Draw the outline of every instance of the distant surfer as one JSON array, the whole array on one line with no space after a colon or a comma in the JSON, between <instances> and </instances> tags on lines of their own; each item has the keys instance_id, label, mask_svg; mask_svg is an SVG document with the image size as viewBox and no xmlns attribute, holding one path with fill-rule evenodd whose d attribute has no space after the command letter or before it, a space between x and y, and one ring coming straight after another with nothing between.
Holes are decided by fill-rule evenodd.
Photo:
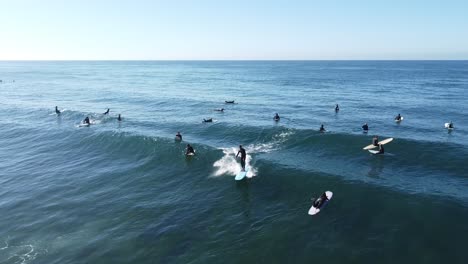
<instances>
[{"instance_id":1,"label":"distant surfer","mask_svg":"<svg viewBox=\"0 0 468 264\"><path fill-rule=\"evenodd\" d=\"M205 123L209 122L213 122L213 119L211 118L207 119L203 119L204 124Z\"/></svg>"},{"instance_id":2,"label":"distant surfer","mask_svg":"<svg viewBox=\"0 0 468 264\"><path fill-rule=\"evenodd\" d=\"M340 109L339 110L339 105L337 104L336 103L335 110L337 113Z\"/></svg>"},{"instance_id":3,"label":"distant surfer","mask_svg":"<svg viewBox=\"0 0 468 264\"><path fill-rule=\"evenodd\" d=\"M121 114L119 114L117 119L119 120L117 121L122 121Z\"/></svg>"},{"instance_id":4,"label":"distant surfer","mask_svg":"<svg viewBox=\"0 0 468 264\"><path fill-rule=\"evenodd\" d=\"M246 156L246 152L244 148L243 149L242 145L239 145L239 150L236 156L236 159L239 155L240 153L241 157L241 163L242 171L245 171Z\"/></svg>"},{"instance_id":5,"label":"distant surfer","mask_svg":"<svg viewBox=\"0 0 468 264\"><path fill-rule=\"evenodd\" d=\"M89 117L87 117L83 120L83 124L88 125L90 125L90 121Z\"/></svg>"},{"instance_id":6,"label":"distant surfer","mask_svg":"<svg viewBox=\"0 0 468 264\"><path fill-rule=\"evenodd\" d=\"M320 208L325 202L329 200L326 194L327 193L323 193L319 198L314 201L313 206L316 208Z\"/></svg>"},{"instance_id":7,"label":"distant surfer","mask_svg":"<svg viewBox=\"0 0 468 264\"><path fill-rule=\"evenodd\" d=\"M379 142L378 144L379 139L378 141L378 136L374 136L372 142L373 145L375 146L379 146Z\"/></svg>"},{"instance_id":8,"label":"distant surfer","mask_svg":"<svg viewBox=\"0 0 468 264\"><path fill-rule=\"evenodd\" d=\"M61 112L60 109L59 111L57 106L56 105L55 110L55 112L58 116Z\"/></svg>"},{"instance_id":9,"label":"distant surfer","mask_svg":"<svg viewBox=\"0 0 468 264\"><path fill-rule=\"evenodd\" d=\"M449 130L450 129L453 129L454 127L452 121L450 121L448 125Z\"/></svg>"},{"instance_id":10,"label":"distant surfer","mask_svg":"<svg viewBox=\"0 0 468 264\"><path fill-rule=\"evenodd\" d=\"M195 153L194 149L193 148L190 144L187 144L186 153L186 155L194 155Z\"/></svg>"},{"instance_id":11,"label":"distant surfer","mask_svg":"<svg viewBox=\"0 0 468 264\"><path fill-rule=\"evenodd\" d=\"M231 101L225 101L225 103L230 104L234 104L235 101L233 100Z\"/></svg>"},{"instance_id":12,"label":"distant surfer","mask_svg":"<svg viewBox=\"0 0 468 264\"><path fill-rule=\"evenodd\" d=\"M280 119L280 117L278 113L276 113L274 117L275 122L276 121L279 121Z\"/></svg>"},{"instance_id":13,"label":"distant surfer","mask_svg":"<svg viewBox=\"0 0 468 264\"><path fill-rule=\"evenodd\" d=\"M106 111L106 112L103 113L103 115L105 115L109 114L110 110L109 107Z\"/></svg>"},{"instance_id":14,"label":"distant surfer","mask_svg":"<svg viewBox=\"0 0 468 264\"><path fill-rule=\"evenodd\" d=\"M215 109L215 111L224 112L224 108L217 108L219 109Z\"/></svg>"},{"instance_id":15,"label":"distant surfer","mask_svg":"<svg viewBox=\"0 0 468 264\"><path fill-rule=\"evenodd\" d=\"M400 114L398 114L395 118L396 121L401 121L401 117L402 118Z\"/></svg>"},{"instance_id":16,"label":"distant surfer","mask_svg":"<svg viewBox=\"0 0 468 264\"><path fill-rule=\"evenodd\" d=\"M321 132L325 132L326 131L323 124L321 124L319 131Z\"/></svg>"},{"instance_id":17,"label":"distant surfer","mask_svg":"<svg viewBox=\"0 0 468 264\"><path fill-rule=\"evenodd\" d=\"M362 127L362 128L364 132L368 132L369 128L367 123L365 123Z\"/></svg>"},{"instance_id":18,"label":"distant surfer","mask_svg":"<svg viewBox=\"0 0 468 264\"><path fill-rule=\"evenodd\" d=\"M175 137L176 140L181 141L182 141L182 134L181 136L180 132L177 132L176 136Z\"/></svg>"},{"instance_id":19,"label":"distant surfer","mask_svg":"<svg viewBox=\"0 0 468 264\"><path fill-rule=\"evenodd\" d=\"M379 144L379 150L377 154L384 154L385 151L384 150L383 144Z\"/></svg>"}]
</instances>

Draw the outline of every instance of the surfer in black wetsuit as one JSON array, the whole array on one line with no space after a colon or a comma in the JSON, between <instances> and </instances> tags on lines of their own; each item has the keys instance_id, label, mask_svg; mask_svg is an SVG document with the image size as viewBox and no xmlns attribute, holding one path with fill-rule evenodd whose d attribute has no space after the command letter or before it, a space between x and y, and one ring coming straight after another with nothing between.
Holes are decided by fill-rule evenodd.
<instances>
[{"instance_id":1,"label":"surfer in black wetsuit","mask_svg":"<svg viewBox=\"0 0 468 264\"><path fill-rule=\"evenodd\" d=\"M401 121L401 116L399 113L395 118L396 121Z\"/></svg>"},{"instance_id":2,"label":"surfer in black wetsuit","mask_svg":"<svg viewBox=\"0 0 468 264\"><path fill-rule=\"evenodd\" d=\"M215 111L224 112L224 108L218 108L220 109L215 109Z\"/></svg>"},{"instance_id":3,"label":"surfer in black wetsuit","mask_svg":"<svg viewBox=\"0 0 468 264\"><path fill-rule=\"evenodd\" d=\"M453 125L452 121L450 121L448 127L448 128L452 128L453 129L454 128Z\"/></svg>"},{"instance_id":4,"label":"surfer in black wetsuit","mask_svg":"<svg viewBox=\"0 0 468 264\"><path fill-rule=\"evenodd\" d=\"M366 122L362 127L362 128L366 133L369 129L368 125Z\"/></svg>"},{"instance_id":5,"label":"surfer in black wetsuit","mask_svg":"<svg viewBox=\"0 0 468 264\"><path fill-rule=\"evenodd\" d=\"M122 121L121 114L119 114L117 119L119 120L117 121Z\"/></svg>"},{"instance_id":6,"label":"surfer in black wetsuit","mask_svg":"<svg viewBox=\"0 0 468 264\"><path fill-rule=\"evenodd\" d=\"M372 143L375 147L376 146L380 145L378 143L378 136L374 136L373 141L372 139Z\"/></svg>"},{"instance_id":7,"label":"surfer in black wetsuit","mask_svg":"<svg viewBox=\"0 0 468 264\"><path fill-rule=\"evenodd\" d=\"M61 112L60 110L59 112L57 105L55 108L55 112L58 116Z\"/></svg>"},{"instance_id":8,"label":"surfer in black wetsuit","mask_svg":"<svg viewBox=\"0 0 468 264\"><path fill-rule=\"evenodd\" d=\"M324 203L324 202L328 201L328 196L327 198L326 193L323 193L314 203L314 207L316 208L320 208Z\"/></svg>"},{"instance_id":9,"label":"surfer in black wetsuit","mask_svg":"<svg viewBox=\"0 0 468 264\"><path fill-rule=\"evenodd\" d=\"M234 104L235 101L233 100L231 101L225 101L225 103L232 104Z\"/></svg>"},{"instance_id":10,"label":"surfer in black wetsuit","mask_svg":"<svg viewBox=\"0 0 468 264\"><path fill-rule=\"evenodd\" d=\"M103 113L103 115L105 115L109 114L110 110L109 107L106 111L106 112Z\"/></svg>"},{"instance_id":11,"label":"surfer in black wetsuit","mask_svg":"<svg viewBox=\"0 0 468 264\"><path fill-rule=\"evenodd\" d=\"M274 117L275 122L276 121L279 121L280 119L280 117L278 113L276 113Z\"/></svg>"},{"instance_id":12,"label":"surfer in black wetsuit","mask_svg":"<svg viewBox=\"0 0 468 264\"><path fill-rule=\"evenodd\" d=\"M213 119L211 118L207 119L203 119L203 122L206 122L204 123L209 122L213 122Z\"/></svg>"},{"instance_id":13,"label":"surfer in black wetsuit","mask_svg":"<svg viewBox=\"0 0 468 264\"><path fill-rule=\"evenodd\" d=\"M337 113L340 109L339 110L339 106L340 105L336 104L335 110Z\"/></svg>"},{"instance_id":14,"label":"surfer in black wetsuit","mask_svg":"<svg viewBox=\"0 0 468 264\"><path fill-rule=\"evenodd\" d=\"M180 132L177 132L176 136L176 140L182 141L182 134L181 136Z\"/></svg>"},{"instance_id":15,"label":"surfer in black wetsuit","mask_svg":"<svg viewBox=\"0 0 468 264\"><path fill-rule=\"evenodd\" d=\"M246 154L246 152L244 148L243 149L242 145L239 145L239 150L236 156L236 159L240 153L241 157L241 163L242 171L245 171Z\"/></svg>"},{"instance_id":16,"label":"surfer in black wetsuit","mask_svg":"<svg viewBox=\"0 0 468 264\"><path fill-rule=\"evenodd\" d=\"M319 130L321 132L325 132L326 131L323 124L321 124L321 126Z\"/></svg>"},{"instance_id":17,"label":"surfer in black wetsuit","mask_svg":"<svg viewBox=\"0 0 468 264\"><path fill-rule=\"evenodd\" d=\"M187 144L186 153L186 155L188 155L192 153L195 154L195 152L193 148L190 144Z\"/></svg>"},{"instance_id":18,"label":"surfer in black wetsuit","mask_svg":"<svg viewBox=\"0 0 468 264\"><path fill-rule=\"evenodd\" d=\"M90 121L89 117L87 117L83 120L83 124L85 124L90 125Z\"/></svg>"}]
</instances>

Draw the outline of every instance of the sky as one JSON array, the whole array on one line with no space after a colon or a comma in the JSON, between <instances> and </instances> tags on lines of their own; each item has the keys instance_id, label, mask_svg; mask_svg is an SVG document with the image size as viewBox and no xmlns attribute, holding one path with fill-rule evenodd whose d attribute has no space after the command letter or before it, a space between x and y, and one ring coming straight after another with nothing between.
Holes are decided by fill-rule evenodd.
<instances>
[{"instance_id":1,"label":"sky","mask_svg":"<svg viewBox=\"0 0 468 264\"><path fill-rule=\"evenodd\" d=\"M405 0L256 0L117 0L0 0L0 60L357 60L375 60L382 59L397 60L468 59L468 1L463 0Z\"/></svg>"}]
</instances>

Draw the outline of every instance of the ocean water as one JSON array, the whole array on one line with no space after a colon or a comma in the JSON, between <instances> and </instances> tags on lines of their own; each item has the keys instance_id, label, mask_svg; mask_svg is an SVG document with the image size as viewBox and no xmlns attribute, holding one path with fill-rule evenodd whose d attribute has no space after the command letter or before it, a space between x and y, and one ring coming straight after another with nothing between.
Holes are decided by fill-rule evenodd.
<instances>
[{"instance_id":1,"label":"ocean water","mask_svg":"<svg viewBox=\"0 0 468 264\"><path fill-rule=\"evenodd\" d=\"M7 62L0 62L0 211L0 263L320 263L467 263L468 204L468 61L198 61L155 62L147 61ZM371 143L372 135L394 138L383 156L373 156L361 148ZM247 179L237 182L233 178L240 168L235 156L239 143L246 147L250 169ZM333 199L317 216L307 215L312 199L327 190L334 192ZM197 155L187 159L183 154L187 142L194 146ZM96 123L88 127L78 126L87 115ZM360 128L365 121L369 124L370 132L364 135ZM183 143L173 141L177 130L183 134ZM452 120L456 129L450 132L443 125ZM392 120L399 113L405 118L400 124ZM277 111L282 118L277 124L271 119ZM317 132L321 122L327 130L326 134ZM53 112L56 105L64 112L58 116ZM202 123L203 118L214 118L214 123ZM334 112L335 103L340 105L340 112ZM236 104L225 104L224 100L235 100ZM109 107L110 116L101 115ZM215 108L225 108L225 112L215 112ZM120 112L124 121L116 121Z\"/></svg>"}]
</instances>

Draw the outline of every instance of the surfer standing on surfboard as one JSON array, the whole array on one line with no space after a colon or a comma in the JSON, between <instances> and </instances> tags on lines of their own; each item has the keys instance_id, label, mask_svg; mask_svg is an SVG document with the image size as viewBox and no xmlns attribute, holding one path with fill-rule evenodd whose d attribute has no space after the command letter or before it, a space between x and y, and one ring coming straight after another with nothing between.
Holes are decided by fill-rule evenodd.
<instances>
[{"instance_id":1,"label":"surfer standing on surfboard","mask_svg":"<svg viewBox=\"0 0 468 264\"><path fill-rule=\"evenodd\" d=\"M244 148L243 149L242 145L239 145L239 150L236 156L236 159L240 153L241 155L241 163L242 171L245 171L246 154L246 152Z\"/></svg>"}]
</instances>

